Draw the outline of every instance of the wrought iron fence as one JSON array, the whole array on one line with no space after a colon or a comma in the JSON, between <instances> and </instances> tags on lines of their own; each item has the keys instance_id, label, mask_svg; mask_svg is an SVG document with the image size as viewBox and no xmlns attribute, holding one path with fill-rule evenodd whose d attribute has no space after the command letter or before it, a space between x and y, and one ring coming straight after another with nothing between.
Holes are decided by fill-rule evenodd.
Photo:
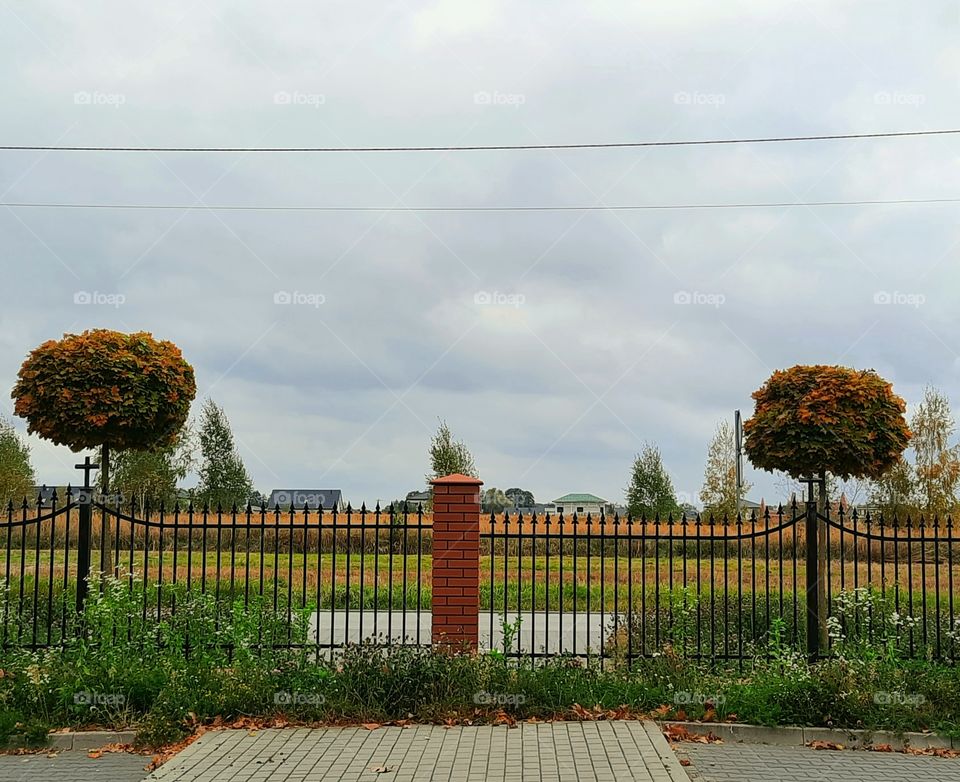
<instances>
[{"instance_id":1,"label":"wrought iron fence","mask_svg":"<svg viewBox=\"0 0 960 782\"><path fill-rule=\"evenodd\" d=\"M366 508L326 511L299 509L176 507L170 509L100 503L87 492L73 491L62 505L56 495L41 504L8 505L0 532L2 590L0 612L0 644L34 649L59 644L76 632L86 603L107 589L122 589L124 599L137 607L139 629L176 614L193 595L209 597L219 618L236 609L259 612L265 624L279 622L258 640L276 647L335 648L370 637L385 643L430 644L429 606L430 525L422 510Z\"/></svg>"},{"instance_id":2,"label":"wrought iron fence","mask_svg":"<svg viewBox=\"0 0 960 782\"><path fill-rule=\"evenodd\" d=\"M786 651L816 656L862 642L910 657L955 660L960 623L957 616L956 543L951 519L891 519L839 509L818 515L812 501L728 521L702 517L646 520L615 515L479 514L479 646L518 658L569 655L626 662L664 654L741 662ZM90 598L117 589L135 609L125 632L140 632L179 614L199 594L225 622L233 611L247 612L259 622L257 645L331 650L368 638L384 644L431 644L433 519L423 508L304 509L161 507L107 504L87 489L43 502L7 506L0 529L0 602L0 644L34 649L60 644L82 631L79 621Z\"/></svg>"},{"instance_id":3,"label":"wrought iron fence","mask_svg":"<svg viewBox=\"0 0 960 782\"><path fill-rule=\"evenodd\" d=\"M504 654L520 657L565 654L632 660L670 653L692 658L744 661L790 650L817 657L856 643L891 650L902 656L954 661L960 636L953 519L893 519L841 507L818 514L813 503L795 503L732 520L698 516L649 520L603 514L489 517L484 543L490 562L482 604L492 607L484 637Z\"/></svg>"}]
</instances>

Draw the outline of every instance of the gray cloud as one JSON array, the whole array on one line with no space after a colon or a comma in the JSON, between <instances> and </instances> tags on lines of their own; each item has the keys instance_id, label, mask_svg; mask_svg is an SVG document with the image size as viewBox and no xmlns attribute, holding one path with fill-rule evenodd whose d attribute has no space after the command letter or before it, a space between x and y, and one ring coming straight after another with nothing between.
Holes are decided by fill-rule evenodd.
<instances>
[{"instance_id":1,"label":"gray cloud","mask_svg":"<svg viewBox=\"0 0 960 782\"><path fill-rule=\"evenodd\" d=\"M544 500L575 489L620 499L632 457L646 439L658 441L679 491L697 492L708 441L719 418L751 409L750 395L773 369L809 361L877 368L913 403L929 381L956 399L960 350L955 300L960 242L954 205L622 213L472 214L77 212L0 210L5 294L0 316L0 385L8 389L27 350L44 339L94 326L148 330L177 342L197 368L198 384L226 407L257 485L340 485L354 501L391 498L422 484L429 433L441 416L468 442L489 485L526 485ZM99 14L54 2L0 8L1 138L8 143L307 145L593 141L938 128L956 125L959 21L953 3L849 8L825 2L641 5L609 1L589 6L480 3L357 4L323 13L307 3L271 9L248 3L171 4ZM0 200L266 204L429 205L700 203L954 196L959 141L952 137L733 148L388 155L266 155L0 154ZM70 452L32 439L35 463L47 483L70 480ZM123 304L74 304L76 292L125 296ZM777 493L775 478L753 473L757 496Z\"/></svg>"}]
</instances>

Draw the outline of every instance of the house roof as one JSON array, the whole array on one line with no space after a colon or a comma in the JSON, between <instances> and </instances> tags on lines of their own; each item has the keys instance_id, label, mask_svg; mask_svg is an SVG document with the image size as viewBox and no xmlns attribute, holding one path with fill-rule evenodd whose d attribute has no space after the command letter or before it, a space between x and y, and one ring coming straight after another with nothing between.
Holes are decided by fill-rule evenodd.
<instances>
[{"instance_id":1,"label":"house roof","mask_svg":"<svg viewBox=\"0 0 960 782\"><path fill-rule=\"evenodd\" d=\"M605 504L606 500L589 493L570 493L554 500L553 503L577 503L600 504Z\"/></svg>"},{"instance_id":2,"label":"house roof","mask_svg":"<svg viewBox=\"0 0 960 782\"><path fill-rule=\"evenodd\" d=\"M317 509L321 508L329 510L339 506L341 502L341 490L337 489L273 489L268 502L268 508L294 506L297 510L305 506L310 509Z\"/></svg>"}]
</instances>

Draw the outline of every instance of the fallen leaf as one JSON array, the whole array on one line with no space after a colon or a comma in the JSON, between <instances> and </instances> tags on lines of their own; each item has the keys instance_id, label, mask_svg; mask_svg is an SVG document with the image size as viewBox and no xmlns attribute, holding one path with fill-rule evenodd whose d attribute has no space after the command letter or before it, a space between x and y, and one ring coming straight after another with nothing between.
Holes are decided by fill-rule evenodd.
<instances>
[{"instance_id":1,"label":"fallen leaf","mask_svg":"<svg viewBox=\"0 0 960 782\"><path fill-rule=\"evenodd\" d=\"M834 742L818 740L807 743L807 746L816 750L828 750L839 751L845 749L844 745Z\"/></svg>"},{"instance_id":2,"label":"fallen leaf","mask_svg":"<svg viewBox=\"0 0 960 782\"><path fill-rule=\"evenodd\" d=\"M692 732L682 725L674 724L669 724L663 731L664 735L671 741L683 741L697 743L722 743L722 739L711 732L705 734L701 734Z\"/></svg>"},{"instance_id":3,"label":"fallen leaf","mask_svg":"<svg viewBox=\"0 0 960 782\"><path fill-rule=\"evenodd\" d=\"M689 759L683 758L679 761L681 766L685 767L689 767L691 765L691 761Z\"/></svg>"},{"instance_id":4,"label":"fallen leaf","mask_svg":"<svg viewBox=\"0 0 960 782\"><path fill-rule=\"evenodd\" d=\"M380 723L374 723L362 723L361 727L365 729L370 731L375 730L381 727Z\"/></svg>"}]
</instances>

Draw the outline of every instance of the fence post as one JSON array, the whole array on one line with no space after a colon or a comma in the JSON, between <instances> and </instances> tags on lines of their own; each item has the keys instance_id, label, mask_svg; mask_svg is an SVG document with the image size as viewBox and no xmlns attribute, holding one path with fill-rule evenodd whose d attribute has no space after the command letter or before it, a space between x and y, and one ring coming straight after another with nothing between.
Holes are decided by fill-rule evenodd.
<instances>
[{"instance_id":1,"label":"fence post","mask_svg":"<svg viewBox=\"0 0 960 782\"><path fill-rule=\"evenodd\" d=\"M816 501L814 495L814 485L815 477L808 479L808 494L806 504L805 534L806 538L806 612L807 654L812 663L819 657L820 637L820 599L818 537L818 522Z\"/></svg>"},{"instance_id":2,"label":"fence post","mask_svg":"<svg viewBox=\"0 0 960 782\"><path fill-rule=\"evenodd\" d=\"M479 625L479 551L480 493L481 480L460 474L454 474L433 480L432 575L432 642L435 647L445 647L452 650L476 651L478 645Z\"/></svg>"},{"instance_id":3,"label":"fence post","mask_svg":"<svg viewBox=\"0 0 960 782\"><path fill-rule=\"evenodd\" d=\"M90 475L92 471L98 469L99 465L92 464L88 455L84 463L75 465L76 469L83 471L84 475L83 485L79 505L79 520L77 566L76 597L76 610L78 614L82 614L88 590L88 584L90 569L92 510L92 489L90 483ZM69 504L70 497L66 500Z\"/></svg>"}]
</instances>

